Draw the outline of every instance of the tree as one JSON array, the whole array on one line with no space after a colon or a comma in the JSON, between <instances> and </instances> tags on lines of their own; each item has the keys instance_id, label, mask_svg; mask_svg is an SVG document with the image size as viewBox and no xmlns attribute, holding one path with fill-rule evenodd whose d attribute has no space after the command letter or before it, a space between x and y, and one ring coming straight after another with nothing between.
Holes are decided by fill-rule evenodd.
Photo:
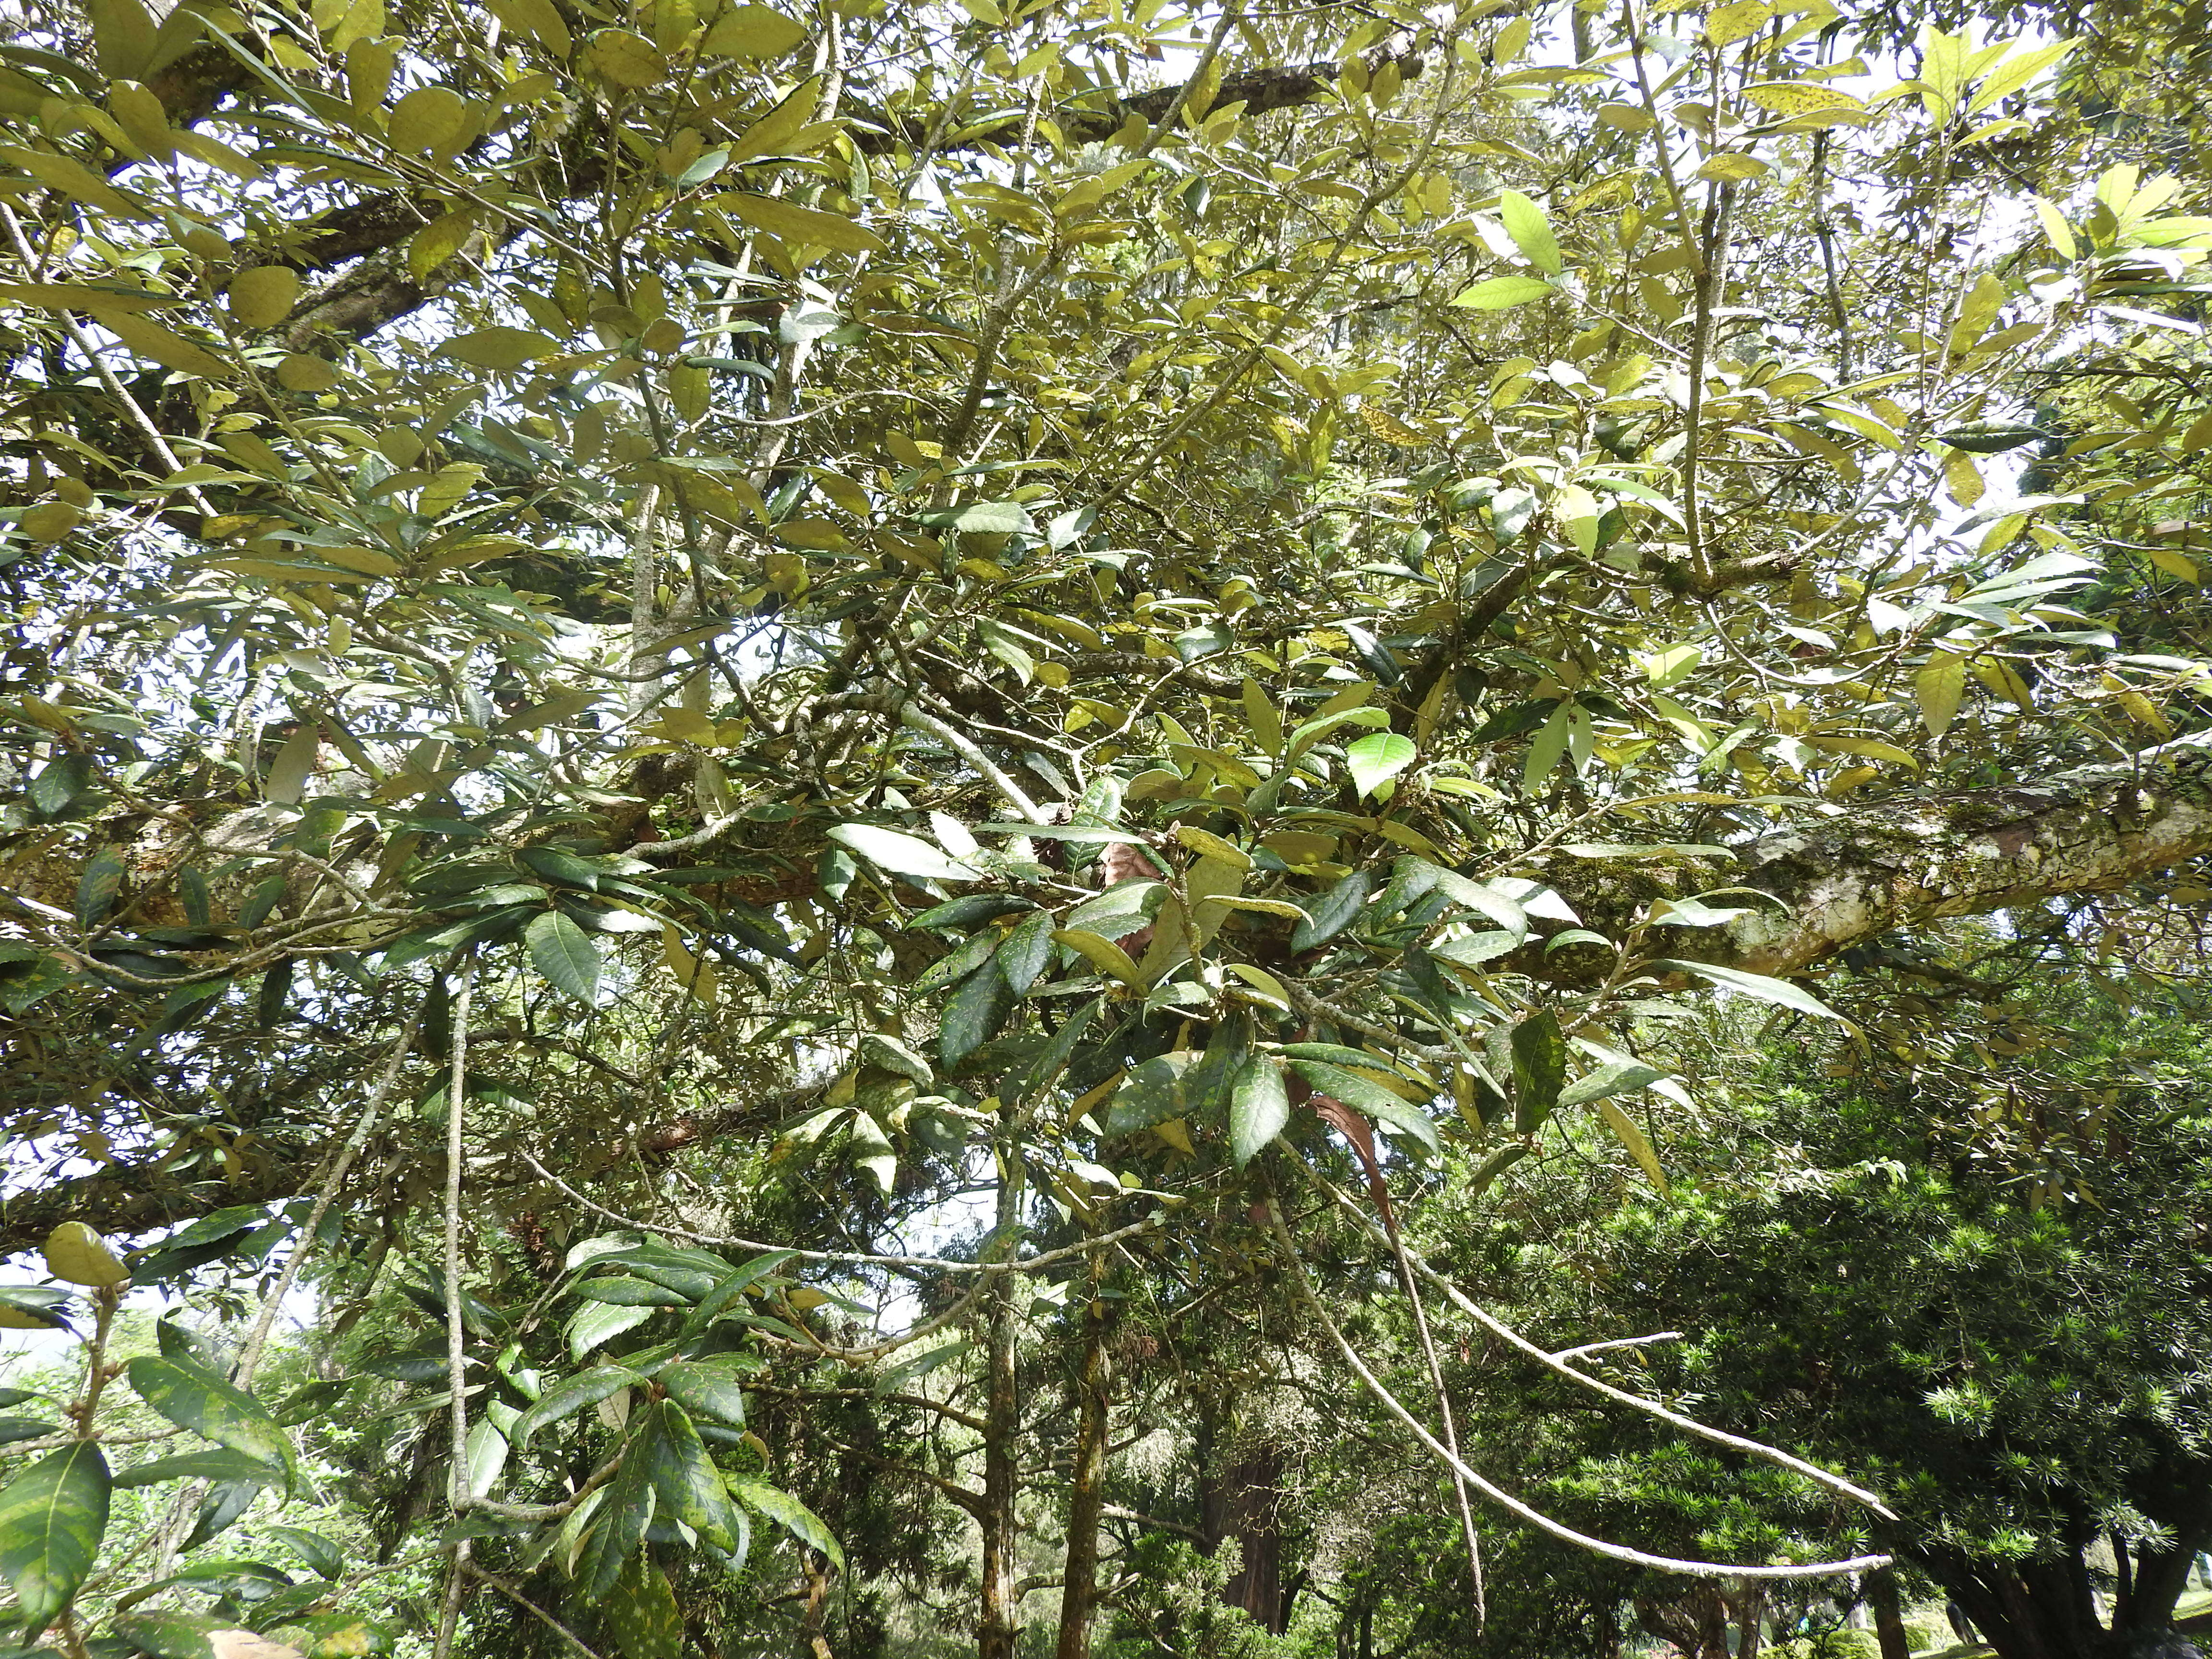
<instances>
[{"instance_id":1,"label":"tree","mask_svg":"<svg viewBox=\"0 0 2212 1659\"><path fill-rule=\"evenodd\" d=\"M1728 994L1825 1013L1802 975L1944 917L2094 902L2118 931L2204 892L2201 666L2135 614L2188 583L2207 419L2190 330L2211 229L2138 152L2197 142L2166 81L2187 21L2135 53L1765 3L1565 20L1395 6L1177 19L1150 5L587 3L98 4L21 9L0 70L9 477L5 1108L23 1176L0 1230L70 1285L7 1291L15 1318L88 1329L82 1394L0 1495L0 1547L33 1640L195 1643L124 1601L294 1473L289 1438L252 1389L286 1295L316 1287L319 1379L284 1412L323 1449L368 1407L415 1412L406 1478L369 1462L394 1562L437 1572L436 1650L485 1643L490 1597L550 1634L592 1617L632 1656L787 1622L810 1644L856 1603L823 1515L927 1490L975 1525L974 1559L910 1540L868 1561L910 1601L955 1595L984 1659L1014 1653L1039 1588L1059 1589L1071 1659L1145 1547L1108 1548L1116 1389L1111 1304L1145 1285L1182 1321L1249 1280L1262 1352L1328 1306L1298 1260L1325 1169L1364 1191L1390 1235L1415 1168L1485 1179L1588 1123L1656 1160L1621 1100L1669 1079L1633 1051L1637 1013ZM135 1356L117 1376L209 1451L118 1468L101 1419L124 1269L141 1285L228 1285L235 1346ZM1266 1459L1191 1473L1243 1525L1237 1595L1269 1622ZM1441 1364L1395 1422L1474 1499ZM191 1480L138 1552L98 1551L115 1483ZM2047 404L2085 432L2044 494L1998 501ZM1076 1497L1061 1513L1037 1481L1056 1355ZM258 1628L336 1601L320 1582L253 1604ZM1390 1261L1417 1348L1434 1346L1411 1260ZM933 1253L955 1200L988 1209L981 1237ZM566 1461L528 1443L568 1407Z\"/></svg>"},{"instance_id":2,"label":"tree","mask_svg":"<svg viewBox=\"0 0 2212 1659\"><path fill-rule=\"evenodd\" d=\"M2047 1197L2042 1158L2007 1163L1960 1135L1946 1067L1894 1060L1838 1081L1828 1054L1780 1048L1732 1081L1729 1116L1669 1138L1670 1201L1646 1189L1621 1204L1599 1190L1582 1225L1545 1225L1587 1176L1562 1159L1499 1210L1493 1230L1528 1238L1516 1263L1540 1324L1574 1323L1635 1336L1668 1329L1675 1340L1628 1348L1640 1383L1670 1398L1696 1398L1712 1419L1865 1474L1899 1511L1872 1534L1962 1607L2001 1655L2135 1650L2154 1645L2212 1529L2205 1494L2203 1261L2196 1220L2207 1171L2202 1070L2189 1003L2154 1005L2128 1016L2079 993L2039 1008L2048 1039L1984 1065L2021 1114L2057 1131L2067 1108L2093 1114L2103 1149L2095 1184ZM1561 1492L1591 1524L1632 1512L1686 1548L1716 1549L1745 1525L1793 1524L1818 1541L1866 1524L1768 1490L1746 1503L1749 1472L1721 1459L1686 1467L1681 1448L1607 1421L1587 1420L1590 1444ZM1458 1244L1502 1255L1497 1237Z\"/></svg>"}]
</instances>

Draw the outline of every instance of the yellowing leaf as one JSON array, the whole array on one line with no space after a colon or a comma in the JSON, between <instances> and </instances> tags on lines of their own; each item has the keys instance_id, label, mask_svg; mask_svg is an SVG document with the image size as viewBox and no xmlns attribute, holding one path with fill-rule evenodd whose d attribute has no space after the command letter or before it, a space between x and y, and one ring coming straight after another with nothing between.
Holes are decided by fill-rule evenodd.
<instances>
[{"instance_id":1,"label":"yellowing leaf","mask_svg":"<svg viewBox=\"0 0 2212 1659\"><path fill-rule=\"evenodd\" d=\"M1134 961L1120 945L1097 933L1080 929L1062 929L1053 932L1053 941L1078 951L1099 969L1132 988L1141 989L1145 982Z\"/></svg>"},{"instance_id":2,"label":"yellowing leaf","mask_svg":"<svg viewBox=\"0 0 2212 1659\"><path fill-rule=\"evenodd\" d=\"M702 57L734 57L759 60L786 55L807 39L806 27L763 4L742 4L725 11L708 29L699 50Z\"/></svg>"},{"instance_id":3,"label":"yellowing leaf","mask_svg":"<svg viewBox=\"0 0 2212 1659\"><path fill-rule=\"evenodd\" d=\"M469 123L469 105L461 97L445 87L425 87L408 93L392 107L386 132L394 148L411 153L438 151L457 147Z\"/></svg>"},{"instance_id":4,"label":"yellowing leaf","mask_svg":"<svg viewBox=\"0 0 2212 1659\"><path fill-rule=\"evenodd\" d=\"M116 312L100 319L102 325L135 354L182 373L209 380L222 380L229 374L228 367L204 349L177 334L138 315Z\"/></svg>"},{"instance_id":5,"label":"yellowing leaf","mask_svg":"<svg viewBox=\"0 0 2212 1659\"><path fill-rule=\"evenodd\" d=\"M278 365L276 377L280 384L290 391L312 393L328 390L337 384L338 376L333 366L325 360L306 354L292 353L284 357Z\"/></svg>"},{"instance_id":6,"label":"yellowing leaf","mask_svg":"<svg viewBox=\"0 0 2212 1659\"><path fill-rule=\"evenodd\" d=\"M1697 169L1697 176L1710 180L1731 183L1745 182L1765 176L1772 170L1769 164L1758 157L1740 152L1730 152L1712 155Z\"/></svg>"},{"instance_id":7,"label":"yellowing leaf","mask_svg":"<svg viewBox=\"0 0 2212 1659\"><path fill-rule=\"evenodd\" d=\"M243 271L233 279L228 290L228 306L232 317L242 327L251 330L270 329L284 320L295 305L301 286L300 274L288 266L270 264L256 266Z\"/></svg>"},{"instance_id":8,"label":"yellowing leaf","mask_svg":"<svg viewBox=\"0 0 2212 1659\"><path fill-rule=\"evenodd\" d=\"M474 228L477 216L474 209L462 209L442 215L416 232L408 245L407 263L410 275L419 283L461 249Z\"/></svg>"},{"instance_id":9,"label":"yellowing leaf","mask_svg":"<svg viewBox=\"0 0 2212 1659\"><path fill-rule=\"evenodd\" d=\"M1423 447L1431 441L1428 437L1372 402L1363 402L1357 412L1362 422L1374 435L1384 441L1398 447Z\"/></svg>"},{"instance_id":10,"label":"yellowing leaf","mask_svg":"<svg viewBox=\"0 0 2212 1659\"><path fill-rule=\"evenodd\" d=\"M1878 739L1812 733L1805 739L1812 747L1825 751L1847 753L1918 769L1918 762L1910 752L1893 744Z\"/></svg>"},{"instance_id":11,"label":"yellowing leaf","mask_svg":"<svg viewBox=\"0 0 2212 1659\"><path fill-rule=\"evenodd\" d=\"M612 85L632 90L653 86L665 79L670 70L666 57L652 40L628 29L610 28L598 31L590 37L586 54L592 69Z\"/></svg>"},{"instance_id":12,"label":"yellowing leaf","mask_svg":"<svg viewBox=\"0 0 2212 1659\"><path fill-rule=\"evenodd\" d=\"M487 0L490 9L507 29L530 38L557 57L566 58L574 47L571 34L556 6L549 0Z\"/></svg>"},{"instance_id":13,"label":"yellowing leaf","mask_svg":"<svg viewBox=\"0 0 2212 1659\"><path fill-rule=\"evenodd\" d=\"M1965 450L1954 448L1948 453L1943 462L1943 471L1948 491L1954 500L1962 507L1972 507L1984 494L1984 483L1971 454Z\"/></svg>"},{"instance_id":14,"label":"yellowing leaf","mask_svg":"<svg viewBox=\"0 0 2212 1659\"><path fill-rule=\"evenodd\" d=\"M1554 290L1550 283L1536 277L1503 276L1479 281L1450 301L1451 307L1480 310L1500 310L1520 306L1549 296Z\"/></svg>"},{"instance_id":15,"label":"yellowing leaf","mask_svg":"<svg viewBox=\"0 0 2212 1659\"><path fill-rule=\"evenodd\" d=\"M787 242L810 245L847 252L867 252L882 249L885 244L874 232L842 216L763 196L738 193L720 198L717 204L754 228L773 234Z\"/></svg>"},{"instance_id":16,"label":"yellowing leaf","mask_svg":"<svg viewBox=\"0 0 2212 1659\"><path fill-rule=\"evenodd\" d=\"M327 49L333 54L343 54L355 44L383 34L386 21L384 0L351 0L351 3L343 5L337 20L330 26L326 38ZM322 8L316 8L319 16Z\"/></svg>"},{"instance_id":17,"label":"yellowing leaf","mask_svg":"<svg viewBox=\"0 0 2212 1659\"><path fill-rule=\"evenodd\" d=\"M1704 34L1710 44L1724 46L1757 33L1774 14L1770 0L1732 0L1709 13L1705 24Z\"/></svg>"},{"instance_id":18,"label":"yellowing leaf","mask_svg":"<svg viewBox=\"0 0 2212 1659\"><path fill-rule=\"evenodd\" d=\"M1761 106L1792 117L1832 111L1863 112L1866 106L1859 99L1828 87L1805 82L1777 82L1755 84L1746 88L1745 97Z\"/></svg>"},{"instance_id":19,"label":"yellowing leaf","mask_svg":"<svg viewBox=\"0 0 2212 1659\"><path fill-rule=\"evenodd\" d=\"M174 136L167 121L166 110L157 95L138 82L125 80L113 82L109 90L109 111L135 144L148 155L159 159L169 156L174 149Z\"/></svg>"},{"instance_id":20,"label":"yellowing leaf","mask_svg":"<svg viewBox=\"0 0 2212 1659\"><path fill-rule=\"evenodd\" d=\"M818 76L800 83L765 115L744 131L730 149L732 161L743 161L757 155L782 153L807 126L821 95Z\"/></svg>"},{"instance_id":21,"label":"yellowing leaf","mask_svg":"<svg viewBox=\"0 0 2212 1659\"><path fill-rule=\"evenodd\" d=\"M1220 859L1241 871L1249 871L1253 866L1253 860L1249 855L1231 843L1207 831L1192 825L1177 825L1175 834L1182 845L1202 856Z\"/></svg>"},{"instance_id":22,"label":"yellowing leaf","mask_svg":"<svg viewBox=\"0 0 2212 1659\"><path fill-rule=\"evenodd\" d=\"M1647 1135L1613 1100L1606 1097L1596 1102L1596 1109L1602 1121L1631 1154L1654 1187L1663 1194L1670 1191L1669 1182Z\"/></svg>"},{"instance_id":23,"label":"yellowing leaf","mask_svg":"<svg viewBox=\"0 0 2212 1659\"><path fill-rule=\"evenodd\" d=\"M148 210L105 182L98 174L67 158L18 146L0 146L0 161L21 169L50 187L84 204L119 217L141 218L149 216Z\"/></svg>"},{"instance_id":24,"label":"yellowing leaf","mask_svg":"<svg viewBox=\"0 0 2212 1659\"><path fill-rule=\"evenodd\" d=\"M440 349L441 353L473 366L495 370L513 370L537 357L552 355L559 350L558 343L541 333L510 327L500 326L471 331L447 341Z\"/></svg>"},{"instance_id":25,"label":"yellowing leaf","mask_svg":"<svg viewBox=\"0 0 2212 1659\"><path fill-rule=\"evenodd\" d=\"M2197 562L2183 554L2170 548L2153 547L2148 550L2148 556L2154 566L2160 570L2193 585L2198 584L2202 579Z\"/></svg>"},{"instance_id":26,"label":"yellowing leaf","mask_svg":"<svg viewBox=\"0 0 2212 1659\"><path fill-rule=\"evenodd\" d=\"M1941 652L1933 654L1915 677L1915 693L1923 724L1932 738L1941 739L1952 722L1962 701L1966 676L1964 659L1954 653Z\"/></svg>"},{"instance_id":27,"label":"yellowing leaf","mask_svg":"<svg viewBox=\"0 0 2212 1659\"><path fill-rule=\"evenodd\" d=\"M57 1278L69 1283L95 1288L107 1288L127 1282L131 1274L100 1234L82 1222L66 1222L53 1228L42 1249L48 1270Z\"/></svg>"},{"instance_id":28,"label":"yellowing leaf","mask_svg":"<svg viewBox=\"0 0 2212 1659\"><path fill-rule=\"evenodd\" d=\"M2006 697L2024 712L2033 714L2036 708L2032 690L2009 663L1996 657L1981 657L1970 663L1970 672L1994 694Z\"/></svg>"},{"instance_id":29,"label":"yellowing leaf","mask_svg":"<svg viewBox=\"0 0 2212 1659\"><path fill-rule=\"evenodd\" d=\"M1522 192L1508 190L1501 193L1498 216L1522 255L1541 270L1556 276L1563 270L1563 259L1553 233L1542 210Z\"/></svg>"}]
</instances>

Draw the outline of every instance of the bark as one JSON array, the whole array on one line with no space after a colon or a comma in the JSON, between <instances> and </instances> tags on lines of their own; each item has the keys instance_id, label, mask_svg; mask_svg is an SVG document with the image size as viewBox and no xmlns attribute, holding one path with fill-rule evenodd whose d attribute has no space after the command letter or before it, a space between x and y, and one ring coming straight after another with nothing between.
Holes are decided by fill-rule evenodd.
<instances>
[{"instance_id":1,"label":"bark","mask_svg":"<svg viewBox=\"0 0 2212 1659\"><path fill-rule=\"evenodd\" d=\"M1288 1604L1283 1583L1279 1512L1284 1458L1277 1449L1264 1447L1245 1451L1224 1474L1208 1480L1203 1497L1202 1530L1209 1542L1206 1551L1210 1556L1222 1541L1234 1540L1241 1553L1240 1565L1224 1587L1223 1603L1242 1608L1263 1629L1279 1636L1287 1626Z\"/></svg>"},{"instance_id":2,"label":"bark","mask_svg":"<svg viewBox=\"0 0 2212 1659\"><path fill-rule=\"evenodd\" d=\"M1838 810L1821 821L1765 836L1698 873L1694 886L1740 886L1772 896L1780 906L1759 904L1724 928L1654 930L1662 953L1777 976L1797 972L1835 953L1902 927L2075 895L2110 892L2212 851L2212 735L2197 735L2150 750L2125 763L2075 767L2040 782L1898 799ZM1645 904L1667 891L1660 878L1603 861L1560 860L1543 872L1594 928L1622 932ZM1548 977L1573 976L1575 946L1547 963L1532 955L1527 967Z\"/></svg>"},{"instance_id":3,"label":"bark","mask_svg":"<svg viewBox=\"0 0 2212 1659\"><path fill-rule=\"evenodd\" d=\"M1882 1659L1911 1659L1909 1639L1903 1620L1901 1602L1894 1570L1883 1569L1869 1574L1866 1582L1866 1595L1873 1613L1875 1630Z\"/></svg>"},{"instance_id":4,"label":"bark","mask_svg":"<svg viewBox=\"0 0 2212 1659\"><path fill-rule=\"evenodd\" d=\"M1738 1631L1736 1659L1757 1659L1762 1645L1763 1623L1766 1598L1765 1587L1755 1582L1745 1586L1734 1606Z\"/></svg>"},{"instance_id":5,"label":"bark","mask_svg":"<svg viewBox=\"0 0 2212 1659\"><path fill-rule=\"evenodd\" d=\"M1209 108L1242 103L1247 118L1314 102L1332 91L1341 68L1336 60L1254 70L1225 76ZM1111 137L1133 115L1155 123L1172 107L1183 89L1178 83L1124 97L1101 91L1052 113L1071 141L1092 143ZM855 143L865 154L883 155L921 143L927 137L928 120L879 115L852 134ZM1027 116L1017 113L997 122L964 127L939 147L946 149L963 149L1018 142ZM1367 54L1370 74L1394 64L1405 81L1422 74L1424 63L1417 53L1380 51Z\"/></svg>"},{"instance_id":6,"label":"bark","mask_svg":"<svg viewBox=\"0 0 2212 1659\"><path fill-rule=\"evenodd\" d=\"M1018 1538L1018 1443L1020 1417L1016 1368L1017 1329L1012 1275L999 1274L987 1291L987 1397L981 1513L982 1557L977 1659L1015 1659L1019 1634ZM1022 1167L1011 1106L1003 1114L996 1224L1001 1239L1010 1238L1019 1221L1023 1199Z\"/></svg>"},{"instance_id":7,"label":"bark","mask_svg":"<svg viewBox=\"0 0 2212 1659\"><path fill-rule=\"evenodd\" d=\"M1099 1532L1103 1512L1110 1424L1110 1350L1115 1305L1100 1294L1099 1260L1092 1256L1091 1299L1085 1316L1084 1346L1077 1386L1077 1425L1063 1577L1063 1595L1054 1659L1089 1659L1092 1621L1096 1609Z\"/></svg>"},{"instance_id":8,"label":"bark","mask_svg":"<svg viewBox=\"0 0 2212 1659\"><path fill-rule=\"evenodd\" d=\"M1686 1659L1729 1659L1727 1639L1729 1620L1727 1606L1717 1587L1705 1583L1689 1587L1680 1597L1664 1601L1652 1597L1638 1597L1634 1604L1638 1628L1674 1648Z\"/></svg>"}]
</instances>

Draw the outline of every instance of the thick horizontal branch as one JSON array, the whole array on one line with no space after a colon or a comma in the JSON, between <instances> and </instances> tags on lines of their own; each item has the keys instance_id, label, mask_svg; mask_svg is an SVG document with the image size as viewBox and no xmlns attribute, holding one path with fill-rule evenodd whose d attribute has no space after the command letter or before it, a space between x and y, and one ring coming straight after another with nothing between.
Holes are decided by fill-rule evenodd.
<instances>
[{"instance_id":1,"label":"thick horizontal branch","mask_svg":"<svg viewBox=\"0 0 2212 1659\"><path fill-rule=\"evenodd\" d=\"M1314 102L1333 88L1342 70L1337 59L1249 70L1225 76L1207 107L1239 104L1248 118ZM1133 115L1152 124L1159 120L1184 93L1182 84L1173 84L1122 97L1102 94L1054 112L1054 118L1071 142L1101 143L1120 131ZM909 114L854 133L854 143L866 153L880 155L924 142L930 123ZM1027 117L1015 112L1002 118L959 129L939 145L942 149L957 149L1019 142ZM1365 60L1370 74L1394 64L1403 81L1418 77L1425 66L1418 53L1383 52L1370 53Z\"/></svg>"},{"instance_id":2,"label":"thick horizontal branch","mask_svg":"<svg viewBox=\"0 0 2212 1659\"><path fill-rule=\"evenodd\" d=\"M1759 905L1723 929L1681 930L1669 953L1771 975L1785 975L1900 927L2079 895L2110 892L2212 851L2212 732L2180 739L2121 763L2073 768L2044 781L1893 800L1838 811L1823 822L1767 836L1741 850L1740 869L1720 880L1771 895L1780 906Z\"/></svg>"}]
</instances>

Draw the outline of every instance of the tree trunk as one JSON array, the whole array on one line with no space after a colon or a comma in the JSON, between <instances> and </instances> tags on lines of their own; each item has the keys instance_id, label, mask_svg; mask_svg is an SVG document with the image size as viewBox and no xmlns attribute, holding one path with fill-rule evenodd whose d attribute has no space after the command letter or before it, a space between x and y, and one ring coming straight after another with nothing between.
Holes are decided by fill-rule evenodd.
<instances>
[{"instance_id":1,"label":"tree trunk","mask_svg":"<svg viewBox=\"0 0 2212 1659\"><path fill-rule=\"evenodd\" d=\"M1872 1610L1881 1659L1911 1659L1909 1638L1903 1620L1901 1602L1894 1570L1882 1569L1869 1574L1865 1585L1867 1599Z\"/></svg>"},{"instance_id":2,"label":"tree trunk","mask_svg":"<svg viewBox=\"0 0 2212 1659\"><path fill-rule=\"evenodd\" d=\"M2094 1611L2086 1566L2078 1545L2066 1559L2027 1563L2008 1569L1960 1558L1922 1562L1951 1595L2000 1659L2093 1659L2106 1649L2106 1634Z\"/></svg>"},{"instance_id":3,"label":"tree trunk","mask_svg":"<svg viewBox=\"0 0 2212 1659\"><path fill-rule=\"evenodd\" d=\"M1103 1510L1110 1425L1110 1357L1109 1348L1114 1322L1114 1305L1102 1295L1102 1258L1094 1251L1091 1263L1091 1300L1085 1315L1084 1350L1077 1387L1076 1431L1063 1578L1063 1597L1054 1659L1090 1659L1091 1624L1096 1607L1099 1528Z\"/></svg>"},{"instance_id":4,"label":"tree trunk","mask_svg":"<svg viewBox=\"0 0 2212 1659\"><path fill-rule=\"evenodd\" d=\"M1018 1634L1018 1514L1019 1407L1016 1376L1017 1328L1012 1274L994 1274L984 1298L987 1310L987 1384L981 1522L982 1553L978 1659L1014 1659ZM998 1253L1008 1250L1023 1209L1022 1164L1010 1106L1002 1111L997 1215Z\"/></svg>"},{"instance_id":5,"label":"tree trunk","mask_svg":"<svg viewBox=\"0 0 2212 1659\"><path fill-rule=\"evenodd\" d=\"M1284 1593L1279 1531L1280 1483L1284 1463L1280 1452L1270 1448L1245 1452L1226 1473L1217 1478L1209 1474L1203 1497L1202 1529L1210 1555L1222 1540L1233 1539L1241 1549L1240 1567L1224 1587L1223 1603L1240 1607L1269 1633L1282 1634L1286 1624L1287 1602Z\"/></svg>"},{"instance_id":6,"label":"tree trunk","mask_svg":"<svg viewBox=\"0 0 2212 1659\"><path fill-rule=\"evenodd\" d=\"M1736 1659L1757 1659L1762 1644L1762 1624L1766 1601L1766 1592L1764 1583L1751 1580L1739 1592L1735 1603L1738 1636L1735 1651Z\"/></svg>"}]
</instances>

